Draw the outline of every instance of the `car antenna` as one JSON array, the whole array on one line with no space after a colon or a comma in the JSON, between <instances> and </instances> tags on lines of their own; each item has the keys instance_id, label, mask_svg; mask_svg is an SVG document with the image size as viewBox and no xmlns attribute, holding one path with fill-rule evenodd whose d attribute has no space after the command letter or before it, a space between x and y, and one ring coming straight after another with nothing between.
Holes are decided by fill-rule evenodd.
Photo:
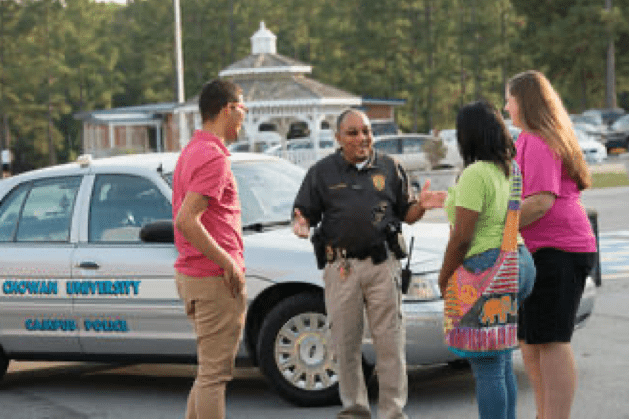
<instances>
[{"instance_id":1,"label":"car antenna","mask_svg":"<svg viewBox=\"0 0 629 419\"><path fill-rule=\"evenodd\" d=\"M157 172L161 174L163 173L163 163L160 162L160 163L157 169Z\"/></svg>"},{"instance_id":2,"label":"car antenna","mask_svg":"<svg viewBox=\"0 0 629 419\"><path fill-rule=\"evenodd\" d=\"M407 258L407 262L406 267L402 269L401 276L401 289L403 294L407 294L410 285L411 279L411 275L410 262L412 257L412 253L414 244L414 236L412 236L410 241L409 250Z\"/></svg>"}]
</instances>

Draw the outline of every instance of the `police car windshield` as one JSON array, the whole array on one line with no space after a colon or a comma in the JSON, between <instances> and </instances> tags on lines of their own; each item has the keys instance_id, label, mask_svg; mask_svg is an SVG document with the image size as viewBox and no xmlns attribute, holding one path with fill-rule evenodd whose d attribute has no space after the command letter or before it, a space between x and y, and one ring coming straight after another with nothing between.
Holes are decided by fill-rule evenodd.
<instances>
[{"instance_id":1,"label":"police car windshield","mask_svg":"<svg viewBox=\"0 0 629 419\"><path fill-rule=\"evenodd\" d=\"M305 170L293 164L283 160L267 161L251 161L233 162L232 167L236 179L242 210L242 219L243 229L252 224L271 225L290 220L293 203L305 174Z\"/></svg>"},{"instance_id":2,"label":"police car windshield","mask_svg":"<svg viewBox=\"0 0 629 419\"><path fill-rule=\"evenodd\" d=\"M254 231L265 226L280 225L291 219L291 212L293 203L306 171L302 168L283 160L265 160L263 161L234 161L231 166L236 179L242 211L242 222L243 228L255 225ZM172 188L173 173L167 173L163 176Z\"/></svg>"}]
</instances>

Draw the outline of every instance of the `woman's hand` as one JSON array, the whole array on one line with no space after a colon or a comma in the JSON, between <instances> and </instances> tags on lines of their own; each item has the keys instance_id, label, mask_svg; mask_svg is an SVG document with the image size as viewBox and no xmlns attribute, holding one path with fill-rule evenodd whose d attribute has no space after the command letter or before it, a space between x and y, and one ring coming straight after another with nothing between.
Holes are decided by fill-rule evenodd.
<instances>
[{"instance_id":1,"label":"woman's hand","mask_svg":"<svg viewBox=\"0 0 629 419\"><path fill-rule=\"evenodd\" d=\"M543 217L548 212L555 202L556 196L550 192L540 192L540 193L528 196L522 200L519 227L521 228L529 225Z\"/></svg>"},{"instance_id":2,"label":"woman's hand","mask_svg":"<svg viewBox=\"0 0 629 419\"><path fill-rule=\"evenodd\" d=\"M454 228L451 233L449 241L447 245L441 270L439 276L438 283L443 297L445 297L445 293L449 279L455 271L463 262L473 240L475 231L475 227L480 213L475 211L461 207L456 207L455 224Z\"/></svg>"}]
</instances>

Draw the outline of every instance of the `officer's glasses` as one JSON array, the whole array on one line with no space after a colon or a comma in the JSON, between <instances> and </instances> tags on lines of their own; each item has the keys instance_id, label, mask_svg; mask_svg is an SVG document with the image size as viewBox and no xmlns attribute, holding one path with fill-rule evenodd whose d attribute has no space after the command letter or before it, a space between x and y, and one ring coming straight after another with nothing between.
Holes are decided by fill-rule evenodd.
<instances>
[{"instance_id":1,"label":"officer's glasses","mask_svg":"<svg viewBox=\"0 0 629 419\"><path fill-rule=\"evenodd\" d=\"M372 132L370 128L366 127L361 129L351 129L344 131L344 135L352 137L354 137L358 136L361 132L366 136L370 136Z\"/></svg>"}]
</instances>

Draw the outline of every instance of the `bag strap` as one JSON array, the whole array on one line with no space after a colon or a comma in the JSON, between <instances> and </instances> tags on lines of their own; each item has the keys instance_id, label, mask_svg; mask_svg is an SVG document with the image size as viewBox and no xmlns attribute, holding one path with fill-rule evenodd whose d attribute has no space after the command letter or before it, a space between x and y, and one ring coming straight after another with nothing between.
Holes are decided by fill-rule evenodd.
<instances>
[{"instance_id":1,"label":"bag strap","mask_svg":"<svg viewBox=\"0 0 629 419\"><path fill-rule=\"evenodd\" d=\"M517 251L517 235L519 228L520 209L522 196L522 178L520 170L515 160L511 160L511 182L510 193L504 231L503 232L503 238L501 247L501 251Z\"/></svg>"}]
</instances>

